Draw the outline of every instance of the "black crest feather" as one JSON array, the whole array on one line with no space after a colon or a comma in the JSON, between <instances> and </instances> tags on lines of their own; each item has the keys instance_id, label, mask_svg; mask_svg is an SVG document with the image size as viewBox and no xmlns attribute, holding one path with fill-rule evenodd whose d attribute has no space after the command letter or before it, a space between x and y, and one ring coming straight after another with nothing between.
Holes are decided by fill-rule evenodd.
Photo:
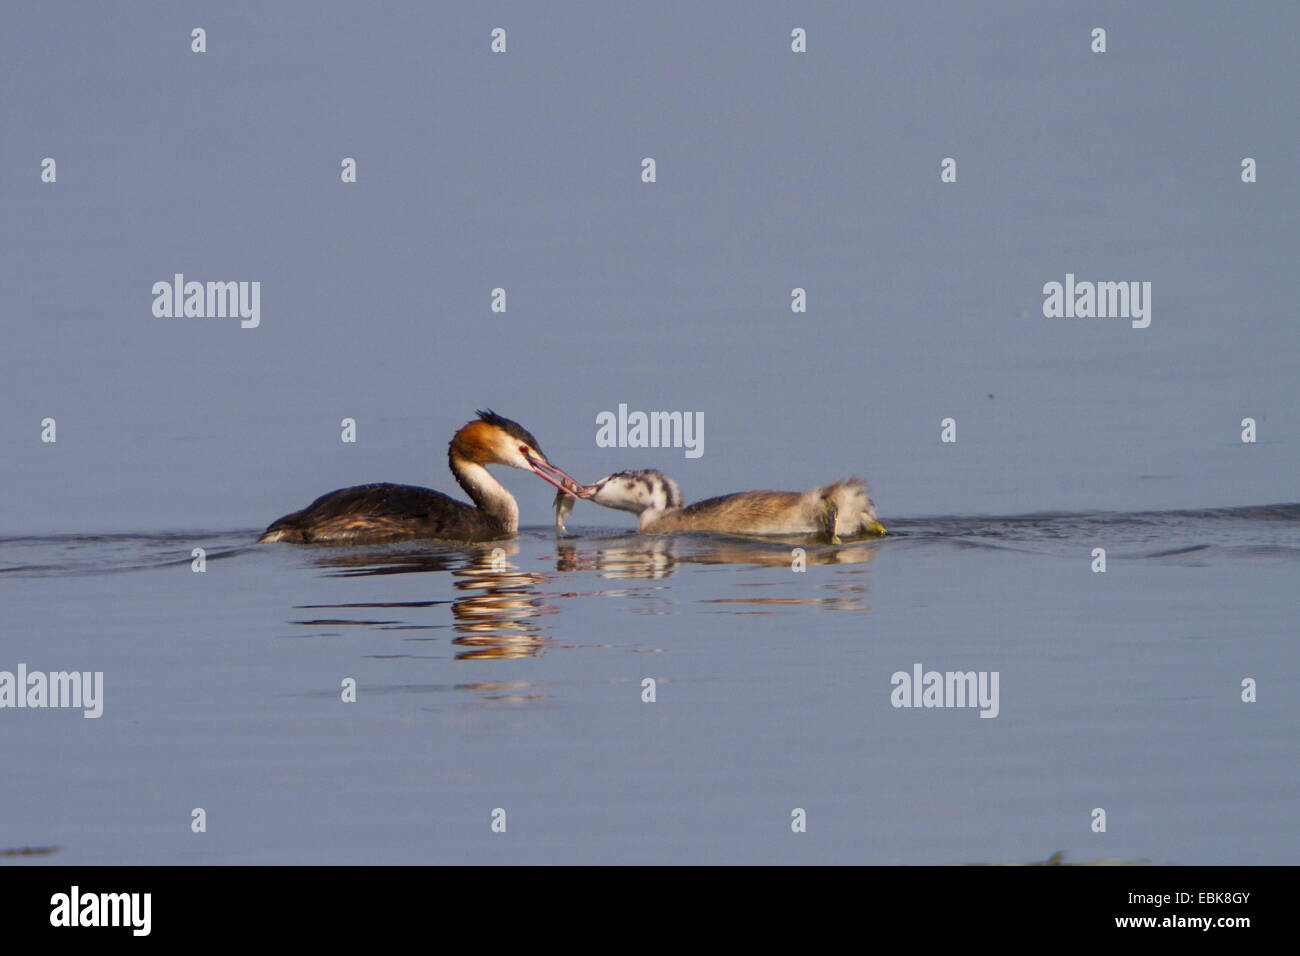
<instances>
[{"instance_id":1,"label":"black crest feather","mask_svg":"<svg viewBox=\"0 0 1300 956\"><path fill-rule=\"evenodd\" d=\"M518 440L524 442L540 454L545 454L534 436L516 422L489 410L476 410L479 419L487 423L500 428Z\"/></svg>"}]
</instances>

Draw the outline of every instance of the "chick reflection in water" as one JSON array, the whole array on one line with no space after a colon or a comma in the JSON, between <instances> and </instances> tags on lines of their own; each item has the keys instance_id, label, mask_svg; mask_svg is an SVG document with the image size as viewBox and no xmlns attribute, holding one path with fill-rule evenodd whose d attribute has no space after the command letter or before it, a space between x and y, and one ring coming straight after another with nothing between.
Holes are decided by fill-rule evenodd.
<instances>
[{"instance_id":1,"label":"chick reflection in water","mask_svg":"<svg viewBox=\"0 0 1300 956\"><path fill-rule=\"evenodd\" d=\"M594 572L604 579L665 579L687 564L758 566L801 569L806 566L863 564L874 559L876 545L845 547L807 545L782 547L760 542L718 542L707 539L648 538L637 536L615 543L604 541L594 545L574 537L557 542L557 572ZM745 592L754 596L702 599L701 603L718 606L715 610L733 613L767 613L798 604L830 610L868 611L861 599L867 589L860 579L810 580L809 585L818 595L809 597L807 587L799 588L795 595L768 597L755 590ZM635 597L647 602L642 611L650 613L672 613L672 591L649 585L639 589L611 589L580 595L624 598ZM738 582L736 586L748 589L789 589L790 578ZM862 573L855 568L847 573Z\"/></svg>"},{"instance_id":2,"label":"chick reflection in water","mask_svg":"<svg viewBox=\"0 0 1300 956\"><path fill-rule=\"evenodd\" d=\"M590 549L581 549L567 542L557 542L557 570L564 572L583 571L597 571L603 577L609 579L658 579L672 576L679 562L676 544L672 539L641 539L632 544L606 544Z\"/></svg>"},{"instance_id":3,"label":"chick reflection in water","mask_svg":"<svg viewBox=\"0 0 1300 956\"><path fill-rule=\"evenodd\" d=\"M867 563L875 558L875 544L850 547L781 546L760 542L729 542L698 539L683 544L676 539L634 538L627 542L602 542L596 547L584 547L570 539L557 544L557 571L595 571L607 578L659 579L669 577L683 564L726 564L774 567L810 566Z\"/></svg>"}]
</instances>

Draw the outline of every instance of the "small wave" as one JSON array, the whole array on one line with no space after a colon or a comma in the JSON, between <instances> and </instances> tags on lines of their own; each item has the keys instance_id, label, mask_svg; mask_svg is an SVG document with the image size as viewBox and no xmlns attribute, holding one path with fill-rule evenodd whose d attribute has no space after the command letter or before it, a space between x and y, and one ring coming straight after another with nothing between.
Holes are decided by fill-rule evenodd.
<instances>
[{"instance_id":1,"label":"small wave","mask_svg":"<svg viewBox=\"0 0 1300 956\"><path fill-rule=\"evenodd\" d=\"M913 539L916 544L931 543L1044 553L1073 551L1082 545L1105 547L1111 556L1124 559L1179 560L1201 564L1230 559L1294 560L1300 556L1300 504L1292 503L1242 507L1134 512L1051 512L1009 516L970 517L956 516L894 520L886 524L902 540Z\"/></svg>"},{"instance_id":2,"label":"small wave","mask_svg":"<svg viewBox=\"0 0 1300 956\"><path fill-rule=\"evenodd\" d=\"M68 534L0 537L0 577L31 577L85 576L155 570L189 564L193 559L193 548L203 548L205 561L217 561L232 558L254 550L255 532L197 532L185 532L102 534Z\"/></svg>"}]
</instances>

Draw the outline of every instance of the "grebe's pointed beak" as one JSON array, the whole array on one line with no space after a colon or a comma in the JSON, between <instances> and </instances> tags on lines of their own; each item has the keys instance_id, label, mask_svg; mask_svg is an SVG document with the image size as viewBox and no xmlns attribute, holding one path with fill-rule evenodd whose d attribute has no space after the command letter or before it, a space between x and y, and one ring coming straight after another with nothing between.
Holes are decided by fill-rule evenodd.
<instances>
[{"instance_id":1,"label":"grebe's pointed beak","mask_svg":"<svg viewBox=\"0 0 1300 956\"><path fill-rule=\"evenodd\" d=\"M873 520L866 524L866 530L871 533L882 536L886 535L887 532L884 526L876 520Z\"/></svg>"},{"instance_id":2,"label":"grebe's pointed beak","mask_svg":"<svg viewBox=\"0 0 1300 956\"><path fill-rule=\"evenodd\" d=\"M585 487L560 469L543 459L526 454L526 459L534 473L563 492L575 498L585 498L591 496Z\"/></svg>"}]
</instances>

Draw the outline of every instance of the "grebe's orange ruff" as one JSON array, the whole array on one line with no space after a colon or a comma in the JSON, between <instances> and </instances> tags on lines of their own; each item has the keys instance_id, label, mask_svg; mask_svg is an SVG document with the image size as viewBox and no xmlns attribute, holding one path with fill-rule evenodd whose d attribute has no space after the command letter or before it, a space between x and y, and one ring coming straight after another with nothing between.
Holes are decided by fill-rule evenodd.
<instances>
[{"instance_id":1,"label":"grebe's orange ruff","mask_svg":"<svg viewBox=\"0 0 1300 956\"><path fill-rule=\"evenodd\" d=\"M582 486L548 461L534 437L517 423L489 411L479 411L479 418L458 429L449 446L448 458L451 471L474 505L465 504L435 490L416 486L381 483L344 488L324 495L305 508L276 520L259 538L259 542L358 544L420 538L463 540L488 540L513 536L518 530L518 506L513 496L487 471L487 465L503 465L533 472L565 494L583 494Z\"/></svg>"}]
</instances>

